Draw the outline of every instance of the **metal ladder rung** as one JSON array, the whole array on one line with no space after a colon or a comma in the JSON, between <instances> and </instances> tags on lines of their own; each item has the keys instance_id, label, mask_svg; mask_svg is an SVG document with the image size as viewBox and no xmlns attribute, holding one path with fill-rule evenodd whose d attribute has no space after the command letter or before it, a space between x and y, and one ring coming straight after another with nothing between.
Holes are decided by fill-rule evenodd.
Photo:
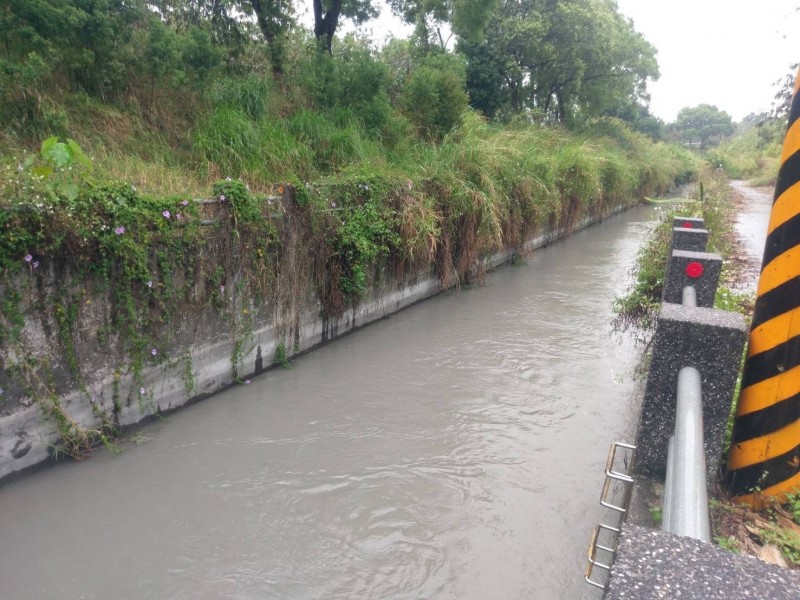
<instances>
[{"instance_id":1,"label":"metal ladder rung","mask_svg":"<svg viewBox=\"0 0 800 600\"><path fill-rule=\"evenodd\" d=\"M610 447L605 469L605 478L600 497L600 505L625 515L629 509L625 506L617 506L608 500L613 481L622 482L626 487L634 482L633 478L626 473L615 470L614 465L616 461L618 449L635 450L635 445L620 442L613 442ZM600 533L605 530L611 533L615 545L622 527L616 527L600 523L595 528L589 546L588 564L584 576L585 581L594 587L605 590L608 583L602 584L592 579L595 567L602 569L610 573L611 565L597 561L597 551L601 550L608 553L611 559L609 563L613 563L613 557L616 551L616 547L607 546L599 543Z\"/></svg>"}]
</instances>

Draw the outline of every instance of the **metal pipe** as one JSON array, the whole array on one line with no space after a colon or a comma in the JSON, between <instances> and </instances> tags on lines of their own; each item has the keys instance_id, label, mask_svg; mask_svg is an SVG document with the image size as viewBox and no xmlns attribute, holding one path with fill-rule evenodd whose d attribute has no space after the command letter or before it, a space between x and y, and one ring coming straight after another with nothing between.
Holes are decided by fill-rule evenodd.
<instances>
[{"instance_id":1,"label":"metal pipe","mask_svg":"<svg viewBox=\"0 0 800 600\"><path fill-rule=\"evenodd\" d=\"M693 286L687 286L683 288L682 295L682 305L690 307L697 307L696 290Z\"/></svg>"},{"instance_id":2,"label":"metal pipe","mask_svg":"<svg viewBox=\"0 0 800 600\"><path fill-rule=\"evenodd\" d=\"M670 531L671 516L673 491L672 487L674 474L673 462L674 458L674 435L670 435L668 443L667 466L665 483L663 507L662 508L662 531Z\"/></svg>"},{"instance_id":3,"label":"metal pipe","mask_svg":"<svg viewBox=\"0 0 800 600\"><path fill-rule=\"evenodd\" d=\"M666 486L670 493L670 498L664 502L669 505L669 529L661 528L674 534L693 538L710 543L710 531L706 482L706 472L703 431L701 377L699 371L692 367L685 367L679 372L678 379L676 414L671 480Z\"/></svg>"}]
</instances>

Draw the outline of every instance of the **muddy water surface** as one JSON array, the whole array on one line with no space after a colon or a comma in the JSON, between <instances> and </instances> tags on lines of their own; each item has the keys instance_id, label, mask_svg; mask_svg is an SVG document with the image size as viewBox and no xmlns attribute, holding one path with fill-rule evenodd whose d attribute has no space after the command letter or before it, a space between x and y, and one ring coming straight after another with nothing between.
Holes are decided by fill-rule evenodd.
<instances>
[{"instance_id":1,"label":"muddy water surface","mask_svg":"<svg viewBox=\"0 0 800 600\"><path fill-rule=\"evenodd\" d=\"M624 288L637 249L648 230L653 208L637 208L535 253L525 266L506 267L486 276L486 285L437 297L307 355L287 368L273 371L140 430L120 454L100 453L82 463L62 463L0 487L0 597L6 600L91 599L137 600L272 599L336 599L571 600L594 597L582 579L586 547L593 527L603 513L597 502L608 444L615 439L631 439L633 385L630 374L636 351L626 339L610 335L611 302Z\"/></svg>"}]
</instances>

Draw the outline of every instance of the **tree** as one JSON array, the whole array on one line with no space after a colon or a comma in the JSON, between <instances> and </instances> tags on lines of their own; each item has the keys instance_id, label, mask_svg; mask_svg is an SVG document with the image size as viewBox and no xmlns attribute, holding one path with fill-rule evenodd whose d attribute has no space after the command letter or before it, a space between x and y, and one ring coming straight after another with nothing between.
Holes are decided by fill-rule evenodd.
<instances>
[{"instance_id":1,"label":"tree","mask_svg":"<svg viewBox=\"0 0 800 600\"><path fill-rule=\"evenodd\" d=\"M500 4L500 0L388 0L393 12L407 22L416 26L415 38L425 47L430 48L432 38L441 50L445 49L447 41L443 34L444 24L448 25L454 33L464 40L476 42L482 38L487 24L497 8Z\"/></svg>"},{"instance_id":2,"label":"tree","mask_svg":"<svg viewBox=\"0 0 800 600\"><path fill-rule=\"evenodd\" d=\"M501 5L488 24L486 40L476 46L468 43L459 44L470 59L468 74L470 96L485 97L492 91L476 86L495 85L494 78L484 77L487 72L502 74L503 88L495 91L506 97L509 111L517 113L527 110L546 118L563 122L605 114L621 104L634 103L645 106L648 100L646 89L647 80L659 77L654 48L633 27L632 22L619 14L614 0L508 0Z\"/></svg>"},{"instance_id":3,"label":"tree","mask_svg":"<svg viewBox=\"0 0 800 600\"><path fill-rule=\"evenodd\" d=\"M790 66L791 71L783 78L775 83L774 85L778 90L775 95L772 110L772 117L779 119L784 120L788 117L791 107L794 92L795 80L800 64L796 63Z\"/></svg>"},{"instance_id":4,"label":"tree","mask_svg":"<svg viewBox=\"0 0 800 600\"><path fill-rule=\"evenodd\" d=\"M686 107L680 110L673 128L688 145L698 142L701 149L705 149L709 141L718 142L724 137L734 133L735 127L729 114L712 105L702 104L694 107Z\"/></svg>"},{"instance_id":5,"label":"tree","mask_svg":"<svg viewBox=\"0 0 800 600\"><path fill-rule=\"evenodd\" d=\"M261 32L268 45L270 62L272 67L273 75L278 78L282 76L284 68L286 35L289 29L294 23L294 10L291 0L249 0L250 11L247 4L243 3L241 7L246 14L254 14Z\"/></svg>"},{"instance_id":6,"label":"tree","mask_svg":"<svg viewBox=\"0 0 800 600\"><path fill-rule=\"evenodd\" d=\"M330 54L332 50L332 42L341 16L352 19L357 25L378 16L379 11L371 0L313 0L313 6L315 21L314 34L320 46Z\"/></svg>"}]
</instances>

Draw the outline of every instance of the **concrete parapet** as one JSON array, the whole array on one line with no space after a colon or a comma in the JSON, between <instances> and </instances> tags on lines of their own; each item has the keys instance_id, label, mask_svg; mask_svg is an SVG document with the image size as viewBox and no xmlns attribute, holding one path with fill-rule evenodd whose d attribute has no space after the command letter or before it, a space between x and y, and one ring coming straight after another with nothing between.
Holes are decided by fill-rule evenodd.
<instances>
[{"instance_id":1,"label":"concrete parapet","mask_svg":"<svg viewBox=\"0 0 800 600\"><path fill-rule=\"evenodd\" d=\"M678 371L684 367L694 367L701 373L705 452L709 484L716 481L723 442L746 335L745 318L740 314L699 307L685 307L664 302L659 315L653 346L652 357L637 434L633 468L635 473L664 477L666 470L668 439L674 429Z\"/></svg>"},{"instance_id":2,"label":"concrete parapet","mask_svg":"<svg viewBox=\"0 0 800 600\"><path fill-rule=\"evenodd\" d=\"M709 544L688 538L625 524L621 534L605 600L648 600L681 598L687 600L740 600L762 598L773 600L795 600L800 597L800 573L765 563L753 557L736 555Z\"/></svg>"},{"instance_id":3,"label":"concrete parapet","mask_svg":"<svg viewBox=\"0 0 800 600\"><path fill-rule=\"evenodd\" d=\"M707 246L709 234L708 230L696 228L673 227L672 238L670 250L670 254L676 250L682 250L694 252L705 252Z\"/></svg>"},{"instance_id":4,"label":"concrete parapet","mask_svg":"<svg viewBox=\"0 0 800 600\"><path fill-rule=\"evenodd\" d=\"M692 286L696 289L697 306L709 308L713 307L722 265L722 257L716 254L701 252L693 252L682 250L674 250L668 262L663 291L662 300L667 303L680 304L684 287Z\"/></svg>"}]
</instances>

